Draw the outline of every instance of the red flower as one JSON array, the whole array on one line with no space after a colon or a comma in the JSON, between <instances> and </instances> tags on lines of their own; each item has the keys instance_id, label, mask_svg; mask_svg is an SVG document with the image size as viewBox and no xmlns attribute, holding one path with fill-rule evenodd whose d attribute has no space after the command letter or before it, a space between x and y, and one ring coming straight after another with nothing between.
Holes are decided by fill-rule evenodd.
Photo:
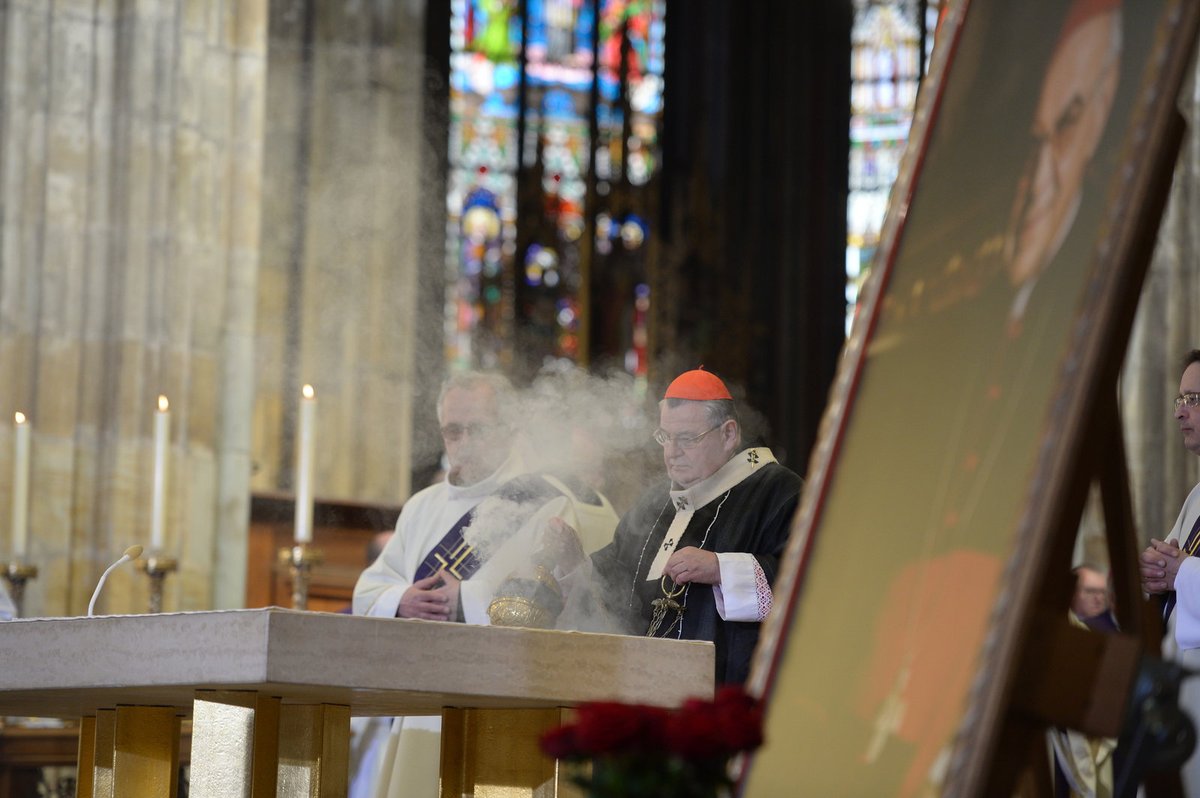
<instances>
[{"instance_id":1,"label":"red flower","mask_svg":"<svg viewBox=\"0 0 1200 798\"><path fill-rule=\"evenodd\" d=\"M543 734L540 741L541 749L547 755L555 759L570 759L583 755L575 740L575 725L565 725L549 730Z\"/></svg>"},{"instance_id":2,"label":"red flower","mask_svg":"<svg viewBox=\"0 0 1200 798\"><path fill-rule=\"evenodd\" d=\"M763 710L760 702L739 687L724 687L718 693L714 702L714 711L730 754L743 751L750 751L759 747L763 741Z\"/></svg>"},{"instance_id":3,"label":"red flower","mask_svg":"<svg viewBox=\"0 0 1200 798\"><path fill-rule=\"evenodd\" d=\"M572 779L596 798L626 798L631 795L679 796L716 795L719 788L730 784L726 765L731 754L755 749L763 742L763 714L761 704L738 687L722 688L712 700L691 699L677 710L671 712L655 707L607 702L583 704L577 710L576 721L545 733L541 741L543 752L558 759L594 759L590 775L576 775Z\"/></svg>"},{"instance_id":4,"label":"red flower","mask_svg":"<svg viewBox=\"0 0 1200 798\"><path fill-rule=\"evenodd\" d=\"M699 761L711 759L728 754L723 737L723 732L710 705L697 705L687 705L670 719L668 726L668 746L670 751L688 760Z\"/></svg>"},{"instance_id":5,"label":"red flower","mask_svg":"<svg viewBox=\"0 0 1200 798\"><path fill-rule=\"evenodd\" d=\"M758 701L744 692L740 687L725 687L720 690L713 701L689 699L671 718L668 728L668 746L671 751L687 759L698 761L716 757L727 757L735 753L756 749L762 742L762 712Z\"/></svg>"},{"instance_id":6,"label":"red flower","mask_svg":"<svg viewBox=\"0 0 1200 798\"><path fill-rule=\"evenodd\" d=\"M574 739L580 753L592 756L614 753L635 752L651 749L661 749L666 712L661 708L612 702L596 702L579 706Z\"/></svg>"}]
</instances>

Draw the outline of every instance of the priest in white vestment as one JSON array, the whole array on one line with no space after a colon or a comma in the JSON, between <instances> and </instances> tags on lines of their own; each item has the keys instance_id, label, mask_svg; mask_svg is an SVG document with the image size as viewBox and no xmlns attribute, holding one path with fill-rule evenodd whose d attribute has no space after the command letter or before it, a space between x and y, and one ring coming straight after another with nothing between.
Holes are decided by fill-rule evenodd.
<instances>
[{"instance_id":1,"label":"priest in white vestment","mask_svg":"<svg viewBox=\"0 0 1200 798\"><path fill-rule=\"evenodd\" d=\"M585 530L597 547L610 539L618 519L605 497L565 475L529 474L514 446L513 391L507 380L498 375L470 372L451 375L438 398L438 418L449 467L446 480L416 493L403 507L394 534L378 559L361 575L354 592L354 613L375 616L486 624L494 592L510 573L528 562L545 524L555 517ZM383 757L375 795L381 798L437 798L440 751L440 716L398 718Z\"/></svg>"}]
</instances>

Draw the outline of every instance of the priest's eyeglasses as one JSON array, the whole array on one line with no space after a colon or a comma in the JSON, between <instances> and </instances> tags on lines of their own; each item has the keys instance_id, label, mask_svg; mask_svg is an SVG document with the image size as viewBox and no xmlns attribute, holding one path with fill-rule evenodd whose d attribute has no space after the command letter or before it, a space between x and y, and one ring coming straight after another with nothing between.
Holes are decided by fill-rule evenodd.
<instances>
[{"instance_id":1,"label":"priest's eyeglasses","mask_svg":"<svg viewBox=\"0 0 1200 798\"><path fill-rule=\"evenodd\" d=\"M1174 407L1175 411L1180 410L1185 405L1192 408L1200 406L1200 393L1193 392L1189 392L1177 396L1174 400Z\"/></svg>"},{"instance_id":2,"label":"priest's eyeglasses","mask_svg":"<svg viewBox=\"0 0 1200 798\"><path fill-rule=\"evenodd\" d=\"M699 444L700 440L713 431L719 428L721 423L695 435L673 435L669 434L660 428L655 430L652 435L655 441L665 448L668 444L673 443L681 449L690 449Z\"/></svg>"},{"instance_id":3,"label":"priest's eyeglasses","mask_svg":"<svg viewBox=\"0 0 1200 798\"><path fill-rule=\"evenodd\" d=\"M452 422L441 427L441 433L444 439L451 442L460 440L464 435L468 435L473 438L486 434L492 431L497 425L477 422L462 424Z\"/></svg>"}]
</instances>

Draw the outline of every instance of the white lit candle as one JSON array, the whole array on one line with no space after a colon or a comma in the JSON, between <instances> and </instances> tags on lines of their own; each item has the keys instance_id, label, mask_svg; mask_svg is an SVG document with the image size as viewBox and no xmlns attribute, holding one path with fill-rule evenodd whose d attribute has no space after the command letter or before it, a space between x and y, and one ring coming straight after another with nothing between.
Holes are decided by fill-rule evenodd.
<instances>
[{"instance_id":1,"label":"white lit candle","mask_svg":"<svg viewBox=\"0 0 1200 798\"><path fill-rule=\"evenodd\" d=\"M295 542L300 543L309 543L312 539L312 522L313 510L312 479L315 438L315 422L317 402L314 389L306 383L303 387L299 411L299 431L296 464Z\"/></svg>"},{"instance_id":2,"label":"white lit candle","mask_svg":"<svg viewBox=\"0 0 1200 798\"><path fill-rule=\"evenodd\" d=\"M169 405L167 397L160 395L158 399L158 405L154 420L154 464L150 544L152 552L162 552L166 517L166 497L168 485Z\"/></svg>"},{"instance_id":3,"label":"white lit candle","mask_svg":"<svg viewBox=\"0 0 1200 798\"><path fill-rule=\"evenodd\" d=\"M22 561L26 555L28 534L28 514L31 426L24 414L20 412L15 412L15 431L12 512L12 554L14 560Z\"/></svg>"}]
</instances>

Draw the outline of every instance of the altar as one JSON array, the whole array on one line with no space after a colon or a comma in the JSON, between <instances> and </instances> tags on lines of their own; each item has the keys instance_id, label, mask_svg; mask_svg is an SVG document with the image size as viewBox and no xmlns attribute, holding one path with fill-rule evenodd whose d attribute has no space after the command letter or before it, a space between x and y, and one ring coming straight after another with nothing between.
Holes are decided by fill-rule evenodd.
<instances>
[{"instance_id":1,"label":"altar","mask_svg":"<svg viewBox=\"0 0 1200 798\"><path fill-rule=\"evenodd\" d=\"M350 716L355 715L443 714L442 795L558 795L556 763L537 751L537 736L559 723L563 709L588 701L607 699L675 707L691 696L712 696L714 651L711 643L366 617L267 608L247 610L16 620L0 624L0 645L6 663L0 670L0 714L81 719L78 796L174 796L181 719L192 716L191 796L342 796L346 791Z\"/></svg>"}]
</instances>

